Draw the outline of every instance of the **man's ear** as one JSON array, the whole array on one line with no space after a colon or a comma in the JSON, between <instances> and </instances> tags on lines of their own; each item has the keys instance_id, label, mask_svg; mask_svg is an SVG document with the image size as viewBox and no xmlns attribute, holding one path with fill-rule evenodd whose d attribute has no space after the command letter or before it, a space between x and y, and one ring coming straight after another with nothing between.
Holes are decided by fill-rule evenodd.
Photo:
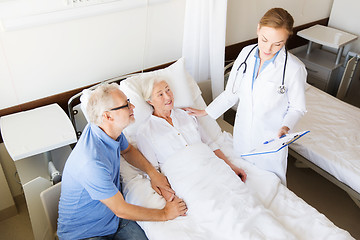
<instances>
[{"instance_id":1,"label":"man's ear","mask_svg":"<svg viewBox=\"0 0 360 240\"><path fill-rule=\"evenodd\" d=\"M153 106L153 105L151 101L152 100L149 100L145 101L152 106Z\"/></svg>"},{"instance_id":2,"label":"man's ear","mask_svg":"<svg viewBox=\"0 0 360 240\"><path fill-rule=\"evenodd\" d=\"M103 118L107 120L110 120L111 118L111 114L108 112L104 112L103 114Z\"/></svg>"}]
</instances>

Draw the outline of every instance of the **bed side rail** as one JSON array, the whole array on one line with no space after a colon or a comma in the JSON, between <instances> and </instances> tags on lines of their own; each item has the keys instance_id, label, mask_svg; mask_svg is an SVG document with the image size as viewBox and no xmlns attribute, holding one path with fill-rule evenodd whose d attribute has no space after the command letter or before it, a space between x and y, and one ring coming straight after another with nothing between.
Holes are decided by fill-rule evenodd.
<instances>
[{"instance_id":1,"label":"bed side rail","mask_svg":"<svg viewBox=\"0 0 360 240\"><path fill-rule=\"evenodd\" d=\"M82 96L82 92L80 92L72 96L68 101L68 111L69 117L74 127L78 140L81 135L81 131L77 128L75 119L75 115L78 114L78 110L74 109L75 106L79 104L80 104L80 97ZM94 89L100 85L104 83L112 83L114 82L119 84L121 81L134 76L138 74L137 72L136 74L132 74L124 75L117 77L112 78L98 83L94 85L87 89Z\"/></svg>"}]
</instances>

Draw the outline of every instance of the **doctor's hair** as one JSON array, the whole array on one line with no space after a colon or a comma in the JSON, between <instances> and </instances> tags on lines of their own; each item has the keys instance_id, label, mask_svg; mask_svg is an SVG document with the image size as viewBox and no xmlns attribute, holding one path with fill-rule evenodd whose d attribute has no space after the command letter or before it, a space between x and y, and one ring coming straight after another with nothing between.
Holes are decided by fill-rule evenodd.
<instances>
[{"instance_id":1,"label":"doctor's hair","mask_svg":"<svg viewBox=\"0 0 360 240\"><path fill-rule=\"evenodd\" d=\"M293 18L285 9L281 8L273 8L269 10L268 10L260 20L259 25L261 27L265 26L267 27L271 27L276 29L281 28L285 28L288 32L289 36L293 34L293 30L294 20Z\"/></svg>"},{"instance_id":2,"label":"doctor's hair","mask_svg":"<svg viewBox=\"0 0 360 240\"><path fill-rule=\"evenodd\" d=\"M151 99L152 94L154 87L155 84L160 82L164 81L168 83L166 77L160 76L154 76L145 80L142 85L141 92L144 100L146 101L150 101Z\"/></svg>"},{"instance_id":3,"label":"doctor's hair","mask_svg":"<svg viewBox=\"0 0 360 240\"><path fill-rule=\"evenodd\" d=\"M89 119L89 122L98 125L98 126L102 124L103 118L102 116L104 112L114 107L114 102L113 98L111 94L112 91L119 90L119 85L115 83L107 84L109 83L105 83L100 85L94 90L93 90L89 98L86 108L87 115Z\"/></svg>"}]
</instances>

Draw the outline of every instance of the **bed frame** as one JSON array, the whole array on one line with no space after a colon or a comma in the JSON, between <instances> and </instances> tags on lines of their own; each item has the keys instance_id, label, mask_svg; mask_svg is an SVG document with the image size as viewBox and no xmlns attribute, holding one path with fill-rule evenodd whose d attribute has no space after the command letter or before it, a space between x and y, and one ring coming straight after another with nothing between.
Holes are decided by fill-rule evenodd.
<instances>
[{"instance_id":1,"label":"bed frame","mask_svg":"<svg viewBox=\"0 0 360 240\"><path fill-rule=\"evenodd\" d=\"M319 174L326 179L345 191L348 194L358 207L360 207L360 194L347 185L337 179L332 175L326 171L316 165L295 151L289 146L289 154L295 158L296 158L296 167L305 167L310 168ZM76 132L78 138L80 137L82 132L77 128L75 118L79 111L73 108L80 103L80 98L83 92L81 92L69 98L68 105L68 110L70 119L73 125ZM125 75L109 79L99 83L89 88L90 89L94 89L98 86L103 83L111 83L115 82L119 84L123 80L129 77L135 76L140 73ZM221 128L226 131L232 133L233 126L225 121L221 117L217 121ZM225 68L225 80L227 80L229 73L233 63L229 63ZM208 92L205 90L212 86L208 86L209 84L204 83L200 83L199 86L202 92Z\"/></svg>"},{"instance_id":2,"label":"bed frame","mask_svg":"<svg viewBox=\"0 0 360 240\"><path fill-rule=\"evenodd\" d=\"M295 166L299 168L305 168L303 167L309 168L313 170L323 177L337 186L346 192L359 208L360 208L360 193L357 192L347 185L340 181L332 175L315 164L292 149L291 150L291 145L289 148L289 155L293 156L296 159Z\"/></svg>"},{"instance_id":3,"label":"bed frame","mask_svg":"<svg viewBox=\"0 0 360 240\"><path fill-rule=\"evenodd\" d=\"M76 125L75 116L76 115L78 114L78 110L74 109L75 106L79 104L80 104L80 97L82 96L82 92L80 92L72 96L68 101L68 109L69 117L74 127L78 140L80 137L82 132L79 130L78 129ZM135 73L137 74L130 74L117 77L106 80L99 83L90 87L90 88L87 89L94 89L98 86L104 83L114 83L114 82L119 84L121 81L133 76L134 76L140 73Z\"/></svg>"}]
</instances>

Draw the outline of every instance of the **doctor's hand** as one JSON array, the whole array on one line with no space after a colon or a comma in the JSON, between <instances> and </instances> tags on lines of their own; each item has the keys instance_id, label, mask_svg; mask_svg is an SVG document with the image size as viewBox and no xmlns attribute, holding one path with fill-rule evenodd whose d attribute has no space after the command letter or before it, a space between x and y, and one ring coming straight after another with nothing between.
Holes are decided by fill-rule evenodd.
<instances>
[{"instance_id":1,"label":"doctor's hand","mask_svg":"<svg viewBox=\"0 0 360 240\"><path fill-rule=\"evenodd\" d=\"M202 116L206 116L207 114L207 112L205 110L201 110L189 107L185 108L181 108L186 111L187 111L189 115L194 116L200 117Z\"/></svg>"},{"instance_id":2,"label":"doctor's hand","mask_svg":"<svg viewBox=\"0 0 360 240\"><path fill-rule=\"evenodd\" d=\"M278 133L278 136L279 138L284 135L288 134L288 133L290 129L286 126L282 126L284 127L281 127Z\"/></svg>"}]
</instances>

